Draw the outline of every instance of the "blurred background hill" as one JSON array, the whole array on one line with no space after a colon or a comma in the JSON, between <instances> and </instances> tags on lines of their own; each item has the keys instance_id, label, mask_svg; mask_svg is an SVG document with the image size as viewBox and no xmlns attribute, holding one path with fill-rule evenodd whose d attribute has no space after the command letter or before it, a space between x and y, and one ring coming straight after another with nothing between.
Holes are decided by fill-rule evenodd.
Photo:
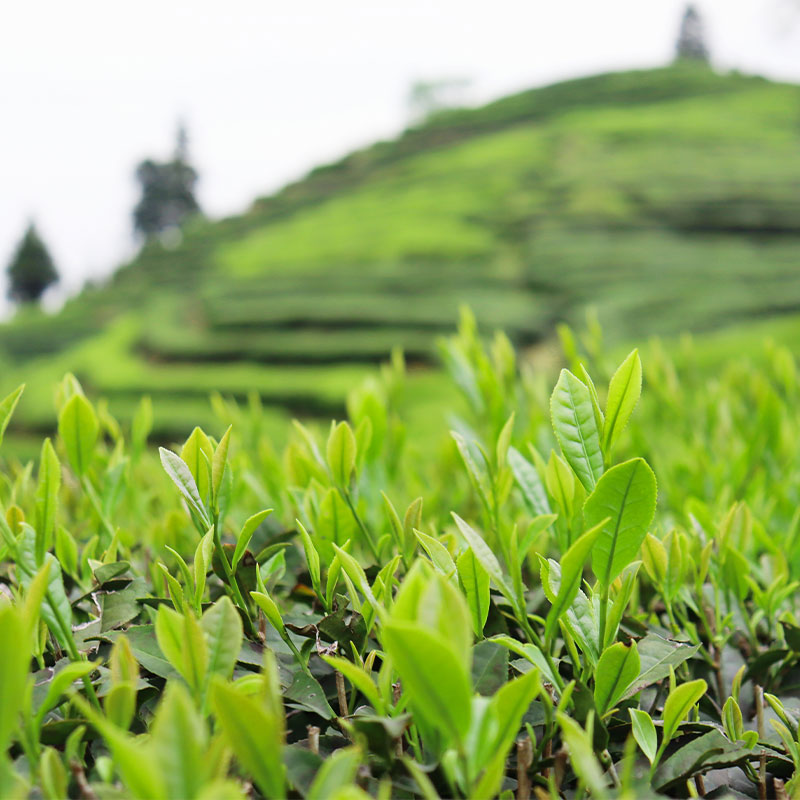
<instances>
[{"instance_id":1,"label":"blurred background hill","mask_svg":"<svg viewBox=\"0 0 800 800\"><path fill-rule=\"evenodd\" d=\"M684 61L667 68L606 74L519 93L475 109L439 110L397 138L361 149L254 203L246 213L218 221L193 218L178 237L154 237L105 284L85 289L54 315L26 307L0 329L3 392L24 380L30 388L17 416L17 437L52 429L52 389L65 370L73 370L87 388L108 398L113 413L128 419L142 393L153 397L156 438L178 437L210 417L209 392L241 400L256 394L276 423L290 416L340 415L347 392L401 345L411 368L411 387L422 419L444 389L434 369L437 337L454 329L462 303L470 306L486 332L500 327L523 348L545 348L559 320L580 324L591 306L611 344L689 331L708 336L710 351L737 351L761 340L768 319L768 334L793 344L800 342L800 87L739 74L717 74L702 63Z\"/></svg>"}]
</instances>

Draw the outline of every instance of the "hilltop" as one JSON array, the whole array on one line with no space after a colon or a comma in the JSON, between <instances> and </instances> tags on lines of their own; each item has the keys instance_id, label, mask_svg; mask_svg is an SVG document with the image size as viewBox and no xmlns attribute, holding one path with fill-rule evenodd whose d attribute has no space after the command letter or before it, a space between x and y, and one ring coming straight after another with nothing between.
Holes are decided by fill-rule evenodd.
<instances>
[{"instance_id":1,"label":"hilltop","mask_svg":"<svg viewBox=\"0 0 800 800\"><path fill-rule=\"evenodd\" d=\"M194 423L209 424L208 393L263 402L277 422L289 415L338 415L347 394L400 344L413 368L434 362L437 337L454 328L460 303L469 304L486 330L502 327L517 345L530 345L550 338L557 322L582 320L587 305L593 306L610 342L676 333L734 331L738 348L752 323L783 314L781 336L792 341L800 332L800 282L796 278L800 236L800 87L737 74L719 75L703 68L686 66L594 76L520 93L479 108L443 112L392 141L381 142L318 169L274 195L256 200L244 215L217 221L198 220L186 228L181 245L169 249L153 241L105 285L85 290L57 314L25 313L0 329L4 390L26 379L30 387L16 417L17 434L52 429L52 390L63 371L74 370L88 389L108 397L114 414L127 419L142 392L153 396L158 438L181 437ZM410 381L421 415L442 389L434 370L418 369Z\"/></svg>"}]
</instances>

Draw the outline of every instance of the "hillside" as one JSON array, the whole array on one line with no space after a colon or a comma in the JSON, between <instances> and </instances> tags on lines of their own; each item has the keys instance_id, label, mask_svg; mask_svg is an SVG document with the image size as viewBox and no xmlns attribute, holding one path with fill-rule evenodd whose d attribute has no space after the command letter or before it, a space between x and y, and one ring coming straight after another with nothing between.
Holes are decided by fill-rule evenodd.
<instances>
[{"instance_id":1,"label":"hillside","mask_svg":"<svg viewBox=\"0 0 800 800\"><path fill-rule=\"evenodd\" d=\"M179 437L196 423L209 424L209 392L239 399L258 398L279 422L289 414L337 416L347 394L400 344L411 367L434 363L437 336L453 329L460 303L468 303L486 330L501 326L519 346L547 340L559 320L580 321L588 304L596 308L608 341L692 332L736 331L745 342L747 325L781 314L780 338L800 338L800 281L796 278L800 238L800 87L687 67L674 68L603 75L524 92L477 109L446 112L390 142L382 142L317 170L275 195L258 200L240 217L191 224L177 248L151 243L104 286L85 291L54 316L28 312L0 329L3 392L25 379L30 387L15 419L17 437L52 429L52 389L65 370L74 370L86 387L108 398L117 417L129 418L141 393L153 396L157 438ZM421 420L443 388L434 370L413 369L410 384Z\"/></svg>"}]
</instances>

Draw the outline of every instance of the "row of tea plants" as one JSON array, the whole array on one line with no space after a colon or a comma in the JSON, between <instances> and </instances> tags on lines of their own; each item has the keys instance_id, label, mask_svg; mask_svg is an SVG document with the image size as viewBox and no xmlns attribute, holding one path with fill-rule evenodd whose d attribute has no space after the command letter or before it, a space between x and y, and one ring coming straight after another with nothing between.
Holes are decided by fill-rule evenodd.
<instances>
[{"instance_id":1,"label":"row of tea plants","mask_svg":"<svg viewBox=\"0 0 800 800\"><path fill-rule=\"evenodd\" d=\"M152 410L145 398L130 428L123 430L101 400L94 405L71 374L57 388L58 436L44 441L38 465L8 462L0 490L0 797L85 798L419 798L708 796L792 797L800 790L798 581L800 558L798 379L790 352L768 345L758 365L736 361L713 373L703 368L687 340L670 356L656 342L649 346L645 373L637 350L612 369L595 326L581 336L561 330L567 364L556 381L520 363L504 335L485 343L466 313L457 336L441 344L442 359L462 394L442 442L407 440L403 424L404 366L401 355L348 398L347 417L324 432L296 423L281 454L262 433L257 397L244 404L211 396L221 426L216 437L196 428L184 444L155 451L147 442ZM0 404L1 431L24 396L21 387Z\"/></svg>"}]
</instances>

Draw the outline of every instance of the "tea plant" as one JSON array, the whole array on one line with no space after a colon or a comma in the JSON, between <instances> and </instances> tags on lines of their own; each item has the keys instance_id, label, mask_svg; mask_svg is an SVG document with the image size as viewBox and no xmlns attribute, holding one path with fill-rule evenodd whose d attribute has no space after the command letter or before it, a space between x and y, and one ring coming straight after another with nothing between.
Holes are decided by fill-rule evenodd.
<instances>
[{"instance_id":1,"label":"tea plant","mask_svg":"<svg viewBox=\"0 0 800 800\"><path fill-rule=\"evenodd\" d=\"M58 438L44 440L38 464L8 464L0 492L0 796L59 798L341 798L721 796L788 797L800 793L798 558L800 485L793 446L800 434L796 366L789 352L768 346L761 366L733 364L707 379L687 343L675 360L654 344L644 365L637 350L611 368L596 327L583 336L561 331L567 363L551 390L548 376L522 365L502 334L486 346L466 313L457 336L441 344L443 360L464 397L464 410L443 445L405 441L402 419L405 366L400 355L348 398L348 415L325 433L297 422L282 454L261 432L258 402L242 407L215 395L220 436L196 428L182 445L152 450L146 445L153 411L144 399L129 431L123 430L101 400L94 405L71 374L57 391ZM22 386L0 404L0 439L22 394Z\"/></svg>"}]
</instances>

